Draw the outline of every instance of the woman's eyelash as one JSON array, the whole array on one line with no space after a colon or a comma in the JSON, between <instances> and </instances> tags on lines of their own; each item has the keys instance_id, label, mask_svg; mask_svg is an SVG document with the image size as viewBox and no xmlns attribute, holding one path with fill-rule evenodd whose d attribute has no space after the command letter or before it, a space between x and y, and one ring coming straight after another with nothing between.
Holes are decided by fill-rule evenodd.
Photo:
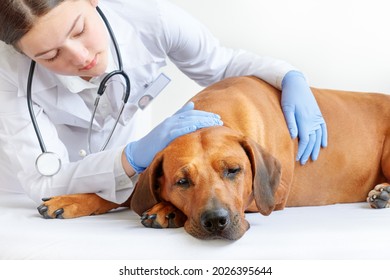
<instances>
[{"instance_id":1,"label":"woman's eyelash","mask_svg":"<svg viewBox=\"0 0 390 280\"><path fill-rule=\"evenodd\" d=\"M48 62L52 62L56 59L57 59L60 53L60 50L58 50L55 56L49 59L47 59Z\"/></svg>"},{"instance_id":2,"label":"woman's eyelash","mask_svg":"<svg viewBox=\"0 0 390 280\"><path fill-rule=\"evenodd\" d=\"M86 29L86 25L83 25L83 27L81 31L74 36L75 37L79 37L84 34L84 33Z\"/></svg>"}]
</instances>

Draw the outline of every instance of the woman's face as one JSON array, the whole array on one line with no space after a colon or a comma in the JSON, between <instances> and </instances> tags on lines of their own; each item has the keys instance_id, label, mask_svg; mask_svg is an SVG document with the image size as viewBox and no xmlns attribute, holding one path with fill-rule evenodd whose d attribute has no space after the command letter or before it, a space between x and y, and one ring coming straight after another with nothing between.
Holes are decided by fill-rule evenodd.
<instances>
[{"instance_id":1,"label":"woman's face","mask_svg":"<svg viewBox=\"0 0 390 280\"><path fill-rule=\"evenodd\" d=\"M18 46L23 53L41 65L56 73L64 75L79 76L88 79L103 74L107 66L107 57L109 37L105 25L96 10L98 0L81 0L71 1L67 0L60 4L45 15L38 19L31 30L22 37L18 43Z\"/></svg>"}]
</instances>

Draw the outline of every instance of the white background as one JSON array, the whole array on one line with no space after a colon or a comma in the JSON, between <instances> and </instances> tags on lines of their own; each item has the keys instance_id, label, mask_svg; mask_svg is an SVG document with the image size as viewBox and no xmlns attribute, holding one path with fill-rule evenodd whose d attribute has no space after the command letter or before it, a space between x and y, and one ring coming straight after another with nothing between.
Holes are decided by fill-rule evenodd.
<instances>
[{"instance_id":1,"label":"white background","mask_svg":"<svg viewBox=\"0 0 390 280\"><path fill-rule=\"evenodd\" d=\"M387 1L382 0L231 0L171 0L205 24L224 45L229 47L246 49L262 55L266 55L285 60L305 73L309 80L311 86L327 88L362 91L390 93L390 13L386 6ZM173 81L148 108L153 113L153 126L174 112L201 88L182 74L171 65L164 72L168 74Z\"/></svg>"}]
</instances>

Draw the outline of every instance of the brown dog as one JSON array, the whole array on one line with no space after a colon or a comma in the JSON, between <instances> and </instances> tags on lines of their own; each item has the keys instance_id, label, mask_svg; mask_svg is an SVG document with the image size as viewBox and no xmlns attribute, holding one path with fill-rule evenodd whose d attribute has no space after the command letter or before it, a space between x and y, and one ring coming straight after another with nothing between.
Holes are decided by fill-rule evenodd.
<instances>
[{"instance_id":1,"label":"brown dog","mask_svg":"<svg viewBox=\"0 0 390 280\"><path fill-rule=\"evenodd\" d=\"M390 99L387 95L312 89L328 127L329 147L322 150L317 161L303 166L296 162L297 140L291 140L280 105L280 92L266 83L254 77L240 77L228 79L208 87L193 98L196 108L220 114L225 126L206 128L178 138L157 155L149 167L141 175L131 198L123 206L129 206L142 217L142 223L149 227L185 227L186 231L195 237L203 239L222 238L234 240L239 239L250 226L245 219L245 212L259 212L267 216L274 210L280 210L287 206L303 206L368 201L373 208L390 207L389 198L390 188L387 183L390 177ZM77 194L52 198L41 205L38 210L44 217L51 218L57 217L66 218L103 213L120 206L104 200L94 194Z\"/></svg>"}]
</instances>

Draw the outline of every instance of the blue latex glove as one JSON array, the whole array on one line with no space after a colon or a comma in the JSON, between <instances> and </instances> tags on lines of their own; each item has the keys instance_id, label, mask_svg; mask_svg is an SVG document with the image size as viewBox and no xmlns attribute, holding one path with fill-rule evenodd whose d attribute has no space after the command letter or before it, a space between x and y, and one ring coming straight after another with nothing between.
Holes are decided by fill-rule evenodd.
<instances>
[{"instance_id":1,"label":"blue latex glove","mask_svg":"<svg viewBox=\"0 0 390 280\"><path fill-rule=\"evenodd\" d=\"M298 153L296 158L301 164L305 164L311 155L312 160L317 160L321 147L327 147L327 131L326 124L316 101L302 73L295 71L290 71L284 76L282 83L282 91L281 104L290 134L293 139L299 136Z\"/></svg>"},{"instance_id":2,"label":"blue latex glove","mask_svg":"<svg viewBox=\"0 0 390 280\"><path fill-rule=\"evenodd\" d=\"M129 143L124 149L127 160L136 172L139 173L146 169L152 161L156 154L167 146L173 140L178 137L195 131L201 128L218 125L222 125L223 123L218 115L204 111L194 110L194 102L189 102L173 115L165 120L157 126L149 133L144 137L137 141Z\"/></svg>"}]
</instances>

